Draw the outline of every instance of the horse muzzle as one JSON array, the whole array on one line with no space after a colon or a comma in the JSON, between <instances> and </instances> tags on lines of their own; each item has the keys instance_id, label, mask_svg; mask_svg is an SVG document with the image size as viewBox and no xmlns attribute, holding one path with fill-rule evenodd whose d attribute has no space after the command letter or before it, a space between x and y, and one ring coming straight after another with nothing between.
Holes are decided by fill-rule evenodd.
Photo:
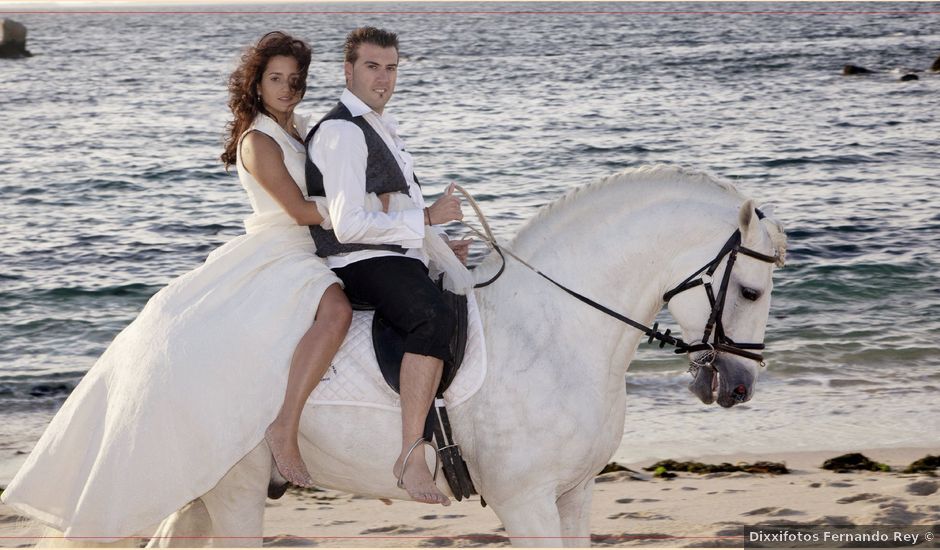
<instances>
[{"instance_id":1,"label":"horse muzzle","mask_svg":"<svg viewBox=\"0 0 940 550\"><path fill-rule=\"evenodd\" d=\"M688 389L705 404L717 403L724 408L728 408L751 399L756 381L756 374L750 366L739 360L719 355L707 364L699 366L694 372L694 377Z\"/></svg>"}]
</instances>

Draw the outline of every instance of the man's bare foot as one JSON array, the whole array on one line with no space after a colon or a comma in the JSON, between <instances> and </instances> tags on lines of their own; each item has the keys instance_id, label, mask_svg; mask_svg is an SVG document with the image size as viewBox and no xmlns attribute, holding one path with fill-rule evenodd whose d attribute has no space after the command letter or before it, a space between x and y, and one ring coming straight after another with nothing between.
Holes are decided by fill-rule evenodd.
<instances>
[{"instance_id":1,"label":"man's bare foot","mask_svg":"<svg viewBox=\"0 0 940 550\"><path fill-rule=\"evenodd\" d=\"M277 469L286 480L295 485L308 488L313 487L313 481L307 470L300 453L296 435L292 437L274 423L266 429L264 437L271 451Z\"/></svg>"},{"instance_id":2,"label":"man's bare foot","mask_svg":"<svg viewBox=\"0 0 940 550\"><path fill-rule=\"evenodd\" d=\"M402 474L402 461L408 452L404 450L394 465L393 473L399 480L399 487L405 489L411 498L418 502L447 506L451 504L450 499L438 489L426 462L422 446L412 452Z\"/></svg>"}]
</instances>

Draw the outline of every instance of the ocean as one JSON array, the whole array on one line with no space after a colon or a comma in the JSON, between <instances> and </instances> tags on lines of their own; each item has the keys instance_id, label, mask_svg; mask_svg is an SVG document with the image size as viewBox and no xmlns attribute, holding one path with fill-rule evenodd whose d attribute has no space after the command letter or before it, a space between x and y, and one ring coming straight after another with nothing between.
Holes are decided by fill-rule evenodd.
<instances>
[{"instance_id":1,"label":"ocean","mask_svg":"<svg viewBox=\"0 0 940 550\"><path fill-rule=\"evenodd\" d=\"M8 482L59 406L111 340L164 284L200 264L210 251L240 233L251 209L234 173L226 173L218 159L227 120L226 80L245 46L270 30L282 29L310 42L315 50L307 96L297 110L318 117L329 109L342 91L342 40L349 29L370 23L401 35L401 74L389 110L397 115L428 196L438 195L451 180L473 191L500 239L506 242L534 211L573 188L640 164L667 163L708 170L764 204L772 205L789 234L788 266L777 271L766 341L768 362L752 402L726 410L702 404L685 388L691 378L681 357L643 345L626 378L627 422L617 461L694 457L706 454L940 446L940 284L938 278L940 239L940 74L926 70L940 53L940 12L936 3L342 3L238 5L85 5L69 8L0 3L0 15L27 25L30 58L0 61L0 487ZM841 76L842 65L851 63L878 71L866 76ZM919 80L899 80L912 71Z\"/></svg>"}]
</instances>

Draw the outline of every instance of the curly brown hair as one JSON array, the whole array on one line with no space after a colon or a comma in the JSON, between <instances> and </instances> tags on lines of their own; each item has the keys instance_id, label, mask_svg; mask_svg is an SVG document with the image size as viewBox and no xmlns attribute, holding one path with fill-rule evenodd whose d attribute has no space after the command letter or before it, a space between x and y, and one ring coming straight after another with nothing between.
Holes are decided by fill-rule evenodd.
<instances>
[{"instance_id":1,"label":"curly brown hair","mask_svg":"<svg viewBox=\"0 0 940 550\"><path fill-rule=\"evenodd\" d=\"M229 98L228 105L235 118L226 125L227 133L224 151L220 157L226 169L236 162L239 138L249 127L259 113L274 117L265 109L258 90L264 72L270 59L277 55L293 57L296 61L299 71L299 78L291 84L292 90L299 92L302 98L306 90L306 82L311 56L311 48L305 42L280 31L266 33L255 45L249 47L241 58L241 62L228 79Z\"/></svg>"}]
</instances>

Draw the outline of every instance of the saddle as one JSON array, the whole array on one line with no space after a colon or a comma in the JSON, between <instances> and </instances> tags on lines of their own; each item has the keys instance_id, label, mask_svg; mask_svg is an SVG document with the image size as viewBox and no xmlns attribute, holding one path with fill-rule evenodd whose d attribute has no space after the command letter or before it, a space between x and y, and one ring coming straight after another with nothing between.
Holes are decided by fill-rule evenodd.
<instances>
[{"instance_id":1,"label":"saddle","mask_svg":"<svg viewBox=\"0 0 940 550\"><path fill-rule=\"evenodd\" d=\"M400 393L400 377L401 363L404 353L404 343L405 335L390 325L386 319L377 312L373 316L372 336L377 362L385 380L396 393ZM457 324L450 342L450 359L444 361L442 377L436 395L439 399L455 378L463 360L467 341L467 332L468 314L466 297L442 290L443 297L456 314ZM352 309L369 311L374 309L370 304L352 301Z\"/></svg>"},{"instance_id":2,"label":"saddle","mask_svg":"<svg viewBox=\"0 0 940 550\"><path fill-rule=\"evenodd\" d=\"M399 393L400 368L404 350L404 338L369 305L351 300L354 311L354 320L349 337L333 359L340 365L340 372L333 365L311 396L311 401L324 404L345 404L356 403L358 399L378 399L382 409L395 411L398 405L394 396ZM478 493L471 482L466 464L454 442L443 397L445 390L449 399L456 399L461 402L478 389L485 369L485 353L480 350L482 329L476 304L471 304L468 296L460 296L442 291L444 298L456 313L455 329L450 342L450 357L444 363L444 372L433 404L425 421L424 440L434 443L443 466L442 470L455 498L459 500ZM278 475L275 467L268 488L268 498L277 499L287 490L288 483ZM462 366L473 370L458 377L458 369ZM372 349L368 349L367 339L372 339ZM369 380L361 387L358 380ZM378 363L381 379L375 370Z\"/></svg>"},{"instance_id":3,"label":"saddle","mask_svg":"<svg viewBox=\"0 0 940 550\"><path fill-rule=\"evenodd\" d=\"M454 441L444 402L443 395L455 378L465 355L468 331L468 313L467 298L442 289L439 281L439 286L445 300L456 313L456 326L450 341L450 358L444 361L442 377L436 392L436 397L427 417L423 436L425 440L434 442L442 464L442 471L454 496L458 501L477 493L459 449ZM404 334L393 327L379 313L375 312L372 325L372 337L376 358L383 376L387 383L396 393L400 393L400 381L401 363L404 353ZM374 310L372 306L364 302L350 301L354 310Z\"/></svg>"}]
</instances>

